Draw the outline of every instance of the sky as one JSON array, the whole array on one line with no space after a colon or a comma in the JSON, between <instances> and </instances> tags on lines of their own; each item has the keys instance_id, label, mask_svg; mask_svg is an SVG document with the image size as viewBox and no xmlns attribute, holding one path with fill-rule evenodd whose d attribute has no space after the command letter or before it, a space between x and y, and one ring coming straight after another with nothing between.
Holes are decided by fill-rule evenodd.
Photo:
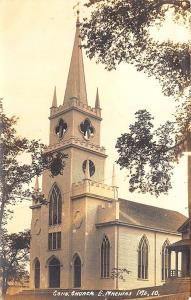
<instances>
[{"instance_id":1,"label":"sky","mask_svg":"<svg viewBox=\"0 0 191 300\"><path fill-rule=\"evenodd\" d=\"M58 104L62 104L69 67L75 31L76 14L73 8L77 1L71 0L0 0L0 95L3 99L4 110L9 116L14 115L19 117L17 129L19 135L42 140L44 143L48 143L49 129L49 110L52 101L54 85L57 87ZM99 90L103 119L101 133L101 143L106 149L108 155L106 169L106 183L110 184L113 164L117 158L115 147L117 138L123 133L128 131L129 124L134 122L134 113L140 109L146 109L155 117L156 127L169 119L174 111L175 107L174 100L162 94L160 85L153 78L147 78L145 74L138 72L131 65L125 64L120 65L115 71L106 71L103 65L99 65L84 56L85 74L89 105L94 106L97 86ZM119 188L119 196L126 199L179 211L187 215L187 159L185 155L175 169L173 180L173 188L167 196L154 197L148 194L143 195L136 193L131 194L128 190L128 181L125 172L116 167L117 181ZM8 228L11 232L23 230L30 227L31 218L30 201L25 201L14 207L13 219L9 221ZM171 19L168 19L164 29L160 33L154 32L160 39L172 37L177 40L188 38L188 34L183 28L173 27ZM86 9L81 7L81 17L88 15Z\"/></svg>"}]
</instances>

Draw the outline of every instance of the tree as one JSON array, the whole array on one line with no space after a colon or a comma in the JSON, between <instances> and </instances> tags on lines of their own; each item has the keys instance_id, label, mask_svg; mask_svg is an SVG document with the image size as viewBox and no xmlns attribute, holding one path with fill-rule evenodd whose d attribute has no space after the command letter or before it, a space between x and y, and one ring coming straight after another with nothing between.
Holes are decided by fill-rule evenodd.
<instances>
[{"instance_id":1,"label":"tree","mask_svg":"<svg viewBox=\"0 0 191 300\"><path fill-rule=\"evenodd\" d=\"M190 62L189 45L185 43L175 43L171 40L160 42L155 39L151 33L151 29L155 27L161 28L165 22L166 15L170 13L176 23L178 22L188 27L190 14L190 2L182 0L133 0L129 1L125 0L89 0L86 6L92 9L90 17L85 19L82 25L82 37L84 41L84 47L89 58L96 58L96 61L104 64L107 70L111 70L116 68L118 64L124 62L132 64L136 67L137 71L142 71L158 80L162 88L163 93L168 96L172 96L179 100L173 122L168 121L157 129L154 129L153 118L148 111L141 110L136 113L136 120L134 124L130 125L128 133L124 133L118 138L116 146L119 156L117 162L121 168L126 168L129 176L130 191L148 192L157 196L161 193L167 193L171 185L172 168L175 166L174 162L180 157L183 150L191 149L190 145L191 141L190 131L191 117L191 100L189 95L190 77Z\"/></svg>"},{"instance_id":2,"label":"tree","mask_svg":"<svg viewBox=\"0 0 191 300\"><path fill-rule=\"evenodd\" d=\"M28 277L28 273L26 269L27 264L29 260L30 238L30 230L25 230L27 231L17 233L9 234L5 231L1 238L0 249L0 265L1 289L2 294L6 294L10 282L22 282Z\"/></svg>"},{"instance_id":3,"label":"tree","mask_svg":"<svg viewBox=\"0 0 191 300\"><path fill-rule=\"evenodd\" d=\"M90 18L85 18L82 27L82 37L84 40L84 47L89 58L96 58L97 62L103 63L108 70L115 69L117 65L123 62L129 63L134 65L138 71L143 71L149 76L153 76L160 82L163 91L165 95L179 96L190 85L190 62L189 45L185 43L175 43L171 40L162 42L161 43L153 38L150 30L154 27L161 27L164 23L167 12L173 14L175 21L183 23L188 27L190 14L190 2L186 0L133 0L129 1L125 0L89 0L86 6L92 9Z\"/></svg>"},{"instance_id":4,"label":"tree","mask_svg":"<svg viewBox=\"0 0 191 300\"><path fill-rule=\"evenodd\" d=\"M38 176L46 169L51 170L52 177L62 173L64 168L65 163L64 160L67 156L61 151L54 154L50 154L46 153L46 146L38 140L30 140L26 138L19 137L16 132L15 126L17 121L16 117L8 118L2 111L0 114L0 187L0 233L8 218L11 214L10 206L15 205L18 201L22 201L26 197L32 197L32 192L28 187L33 177L37 175ZM44 197L42 194L40 199L44 203ZM55 171L55 163L59 166ZM21 160L22 156L25 158Z\"/></svg>"},{"instance_id":5,"label":"tree","mask_svg":"<svg viewBox=\"0 0 191 300\"><path fill-rule=\"evenodd\" d=\"M129 190L132 192L136 190L139 192L148 193L158 196L162 193L167 194L170 188L172 188L171 181L172 171L176 162L180 159L184 151L191 152L191 99L188 97L183 104L179 105L175 114L175 121L168 121L156 129L154 129L153 120L154 119L149 112L145 110L141 110L135 113L136 120L135 123L130 125L128 133L122 134L117 140L116 146L119 156L117 162L120 166L121 169L125 168L129 177Z\"/></svg>"},{"instance_id":6,"label":"tree","mask_svg":"<svg viewBox=\"0 0 191 300\"><path fill-rule=\"evenodd\" d=\"M136 190L140 191L144 193L148 192L157 196L158 196L162 193L167 194L171 187L171 177L175 159L179 157L184 148L188 147L187 142L188 138L190 141L190 135L189 131L183 135L176 135L176 127L174 123L168 121L155 130L152 122L153 118L150 113L145 110L141 110L136 113L136 122L129 126L129 132L121 135L117 140L116 146L119 156L117 163L120 165L121 169L126 168L130 177L129 182L130 185L129 190L132 192ZM179 141L175 141L175 137L179 137Z\"/></svg>"}]
</instances>

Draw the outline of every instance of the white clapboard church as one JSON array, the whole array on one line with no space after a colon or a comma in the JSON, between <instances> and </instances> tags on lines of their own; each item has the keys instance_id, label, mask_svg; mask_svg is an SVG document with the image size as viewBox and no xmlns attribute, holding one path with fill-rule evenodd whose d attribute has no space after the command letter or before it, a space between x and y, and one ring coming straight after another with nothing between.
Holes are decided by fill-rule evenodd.
<instances>
[{"instance_id":1,"label":"white clapboard church","mask_svg":"<svg viewBox=\"0 0 191 300\"><path fill-rule=\"evenodd\" d=\"M33 201L32 208L30 266L30 289L72 288L91 289L127 289L159 285L163 283L168 274L170 266L175 268L172 255L170 264L167 246L182 239L177 230L186 218L177 212L118 198L118 190L113 172L111 185L105 185L104 176L106 158L105 149L100 145L101 107L98 90L96 96L95 107L88 106L84 68L79 30L79 20L77 20L75 38L63 104L57 107L57 98L55 89L49 118L50 122L50 132L49 145L46 151L56 154L57 150L61 150L68 155L63 175L50 176L50 171L43 172L42 185L42 191L49 202L47 206ZM55 159L52 169L54 175L59 174L59 159ZM38 182L36 182L36 190L38 187ZM118 271L120 276L115 276Z\"/></svg>"}]
</instances>

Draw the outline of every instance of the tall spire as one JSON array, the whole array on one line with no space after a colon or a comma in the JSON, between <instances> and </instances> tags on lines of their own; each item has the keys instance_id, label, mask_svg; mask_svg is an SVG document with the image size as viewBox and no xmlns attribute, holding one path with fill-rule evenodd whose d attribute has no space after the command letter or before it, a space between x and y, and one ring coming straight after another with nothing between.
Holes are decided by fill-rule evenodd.
<instances>
[{"instance_id":1,"label":"tall spire","mask_svg":"<svg viewBox=\"0 0 191 300\"><path fill-rule=\"evenodd\" d=\"M80 30L79 15L79 11L77 11L77 15L76 30L75 37L72 54L69 71L66 87L64 99L64 104L68 102L72 98L76 98L82 102L84 104L88 104L87 101L87 97L86 86L84 70L83 58L81 46Z\"/></svg>"},{"instance_id":2,"label":"tall spire","mask_svg":"<svg viewBox=\"0 0 191 300\"><path fill-rule=\"evenodd\" d=\"M97 90L96 95L95 108L100 108L100 104L99 95L98 87Z\"/></svg>"},{"instance_id":3,"label":"tall spire","mask_svg":"<svg viewBox=\"0 0 191 300\"><path fill-rule=\"evenodd\" d=\"M52 107L57 107L57 98L56 91L56 87L55 85L53 99L52 103Z\"/></svg>"}]
</instances>

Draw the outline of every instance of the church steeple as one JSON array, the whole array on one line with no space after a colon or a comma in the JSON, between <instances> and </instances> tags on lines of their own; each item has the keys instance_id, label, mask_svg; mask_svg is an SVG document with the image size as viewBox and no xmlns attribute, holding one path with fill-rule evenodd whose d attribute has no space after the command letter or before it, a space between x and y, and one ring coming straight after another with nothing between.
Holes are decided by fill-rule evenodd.
<instances>
[{"instance_id":1,"label":"church steeple","mask_svg":"<svg viewBox=\"0 0 191 300\"><path fill-rule=\"evenodd\" d=\"M87 105L87 97L86 86L84 70L83 58L81 46L80 30L79 15L79 10L78 13L76 25L76 30L74 44L72 54L69 71L66 87L64 99L64 103L62 104L65 104L70 101L71 98L76 98L82 103Z\"/></svg>"},{"instance_id":2,"label":"church steeple","mask_svg":"<svg viewBox=\"0 0 191 300\"><path fill-rule=\"evenodd\" d=\"M50 107L57 107L57 98L56 91L56 87L55 85L53 98L52 102L52 106Z\"/></svg>"}]
</instances>

